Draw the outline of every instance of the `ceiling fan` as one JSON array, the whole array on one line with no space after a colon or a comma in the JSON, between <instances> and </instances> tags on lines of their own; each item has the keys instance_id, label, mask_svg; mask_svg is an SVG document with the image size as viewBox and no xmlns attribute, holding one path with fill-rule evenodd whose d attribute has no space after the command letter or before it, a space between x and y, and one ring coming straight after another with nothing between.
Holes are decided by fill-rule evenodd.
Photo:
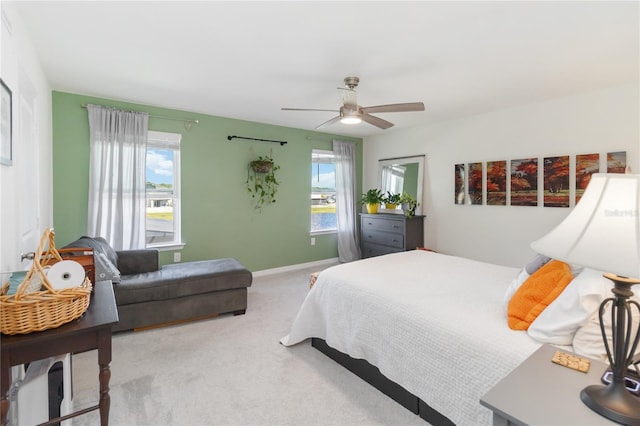
<instances>
[{"instance_id":1,"label":"ceiling fan","mask_svg":"<svg viewBox=\"0 0 640 426\"><path fill-rule=\"evenodd\" d=\"M404 103L400 103L367 107L362 107L357 104L357 94L355 89L358 85L360 81L358 77L347 77L343 80L347 88L338 88L341 94L342 100L342 105L339 110L319 109L285 108L281 110L294 111L323 111L338 112L339 115L323 123L316 127L318 129L330 125L339 121L345 124L357 124L363 121L382 129L391 128L394 124L388 121L369 114L372 113L401 112L424 111L425 107L422 102Z\"/></svg>"}]
</instances>

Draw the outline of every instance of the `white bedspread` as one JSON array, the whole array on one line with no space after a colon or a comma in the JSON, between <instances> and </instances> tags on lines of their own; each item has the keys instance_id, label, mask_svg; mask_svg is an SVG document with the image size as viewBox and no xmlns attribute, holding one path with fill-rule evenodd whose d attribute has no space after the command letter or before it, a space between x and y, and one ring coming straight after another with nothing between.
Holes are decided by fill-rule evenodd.
<instances>
[{"instance_id":1,"label":"white bedspread","mask_svg":"<svg viewBox=\"0 0 640 426\"><path fill-rule=\"evenodd\" d=\"M378 367L385 376L399 384L460 426L492 423L491 412L480 405L479 400L486 392L540 346L524 332L509 329L503 304L504 293L519 269L484 263L457 257L417 250L366 259L323 270L303 303L289 334L280 341L285 345L292 345L312 337L322 338L332 347L355 358L361 358Z\"/></svg>"}]
</instances>

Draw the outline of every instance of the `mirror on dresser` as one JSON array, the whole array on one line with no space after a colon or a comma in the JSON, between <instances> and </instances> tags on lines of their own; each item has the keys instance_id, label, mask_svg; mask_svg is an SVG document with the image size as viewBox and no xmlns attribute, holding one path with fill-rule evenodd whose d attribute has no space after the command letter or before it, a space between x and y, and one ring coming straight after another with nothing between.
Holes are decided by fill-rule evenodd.
<instances>
[{"instance_id":1,"label":"mirror on dresser","mask_svg":"<svg viewBox=\"0 0 640 426\"><path fill-rule=\"evenodd\" d=\"M419 204L416 209L416 215L422 215L422 192L425 155L421 155L384 159L379 160L378 175L380 184L380 188L385 196L389 191L393 194L406 192L416 198ZM399 209L395 211L381 208L380 212L389 213L402 213Z\"/></svg>"}]
</instances>

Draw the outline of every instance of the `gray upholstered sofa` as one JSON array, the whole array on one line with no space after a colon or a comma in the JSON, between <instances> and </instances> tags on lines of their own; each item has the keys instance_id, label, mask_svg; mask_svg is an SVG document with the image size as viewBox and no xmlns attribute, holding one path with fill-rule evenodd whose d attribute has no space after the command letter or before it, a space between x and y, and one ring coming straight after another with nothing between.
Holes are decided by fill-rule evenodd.
<instances>
[{"instance_id":1,"label":"gray upholstered sofa","mask_svg":"<svg viewBox=\"0 0 640 426\"><path fill-rule=\"evenodd\" d=\"M247 307L247 288L252 284L252 273L237 260L229 258L190 262L159 266L159 252L155 249L114 251L102 237L83 237L63 247L85 247L93 249L95 261L95 280L99 281L108 279L112 280L119 316L119 323L113 327L113 331L122 331L169 323L214 316L222 313L245 314Z\"/></svg>"}]
</instances>

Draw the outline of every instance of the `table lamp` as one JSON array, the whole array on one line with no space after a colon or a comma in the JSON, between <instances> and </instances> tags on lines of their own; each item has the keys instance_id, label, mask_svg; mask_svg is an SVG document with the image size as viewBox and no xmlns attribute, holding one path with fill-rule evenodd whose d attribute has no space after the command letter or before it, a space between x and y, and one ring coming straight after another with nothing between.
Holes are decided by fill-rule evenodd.
<instances>
[{"instance_id":1,"label":"table lamp","mask_svg":"<svg viewBox=\"0 0 640 426\"><path fill-rule=\"evenodd\" d=\"M548 234L531 244L532 249L541 254L566 262L606 272L603 276L613 282L613 297L603 300L599 310L600 326L608 359L613 373L613 379L609 385L591 385L581 391L581 400L595 412L618 423L640 426L640 399L630 394L625 385L625 374L634 357L640 338L640 329L633 336L632 311L640 311L640 304L628 298L634 295L630 287L640 283L640 175L622 174L593 174L582 198L568 216ZM611 322L612 346L608 341L603 319L604 311L611 304Z\"/></svg>"}]
</instances>

